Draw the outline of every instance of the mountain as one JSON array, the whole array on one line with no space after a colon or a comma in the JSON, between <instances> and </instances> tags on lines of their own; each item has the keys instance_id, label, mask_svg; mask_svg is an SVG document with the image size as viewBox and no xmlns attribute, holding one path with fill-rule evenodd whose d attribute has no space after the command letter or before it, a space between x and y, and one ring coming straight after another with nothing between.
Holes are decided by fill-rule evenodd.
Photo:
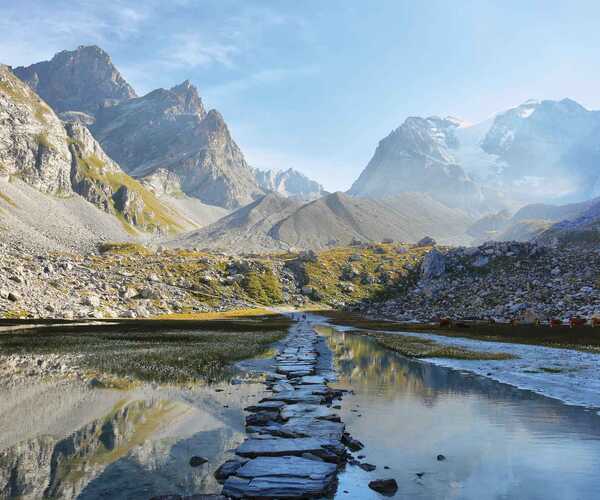
<instances>
[{"instance_id":1,"label":"mountain","mask_svg":"<svg viewBox=\"0 0 600 500\"><path fill-rule=\"evenodd\" d=\"M467 233L475 238L478 243L492 240L501 241L529 241L539 236L555 224L562 221L571 221L577 219L600 202L600 197L583 202L562 205L540 204L530 204L521 208L511 217L507 211L502 211L496 214L490 214L480 219L470 226Z\"/></svg>"},{"instance_id":2,"label":"mountain","mask_svg":"<svg viewBox=\"0 0 600 500\"><path fill-rule=\"evenodd\" d=\"M96 115L96 120L91 130L108 154L133 176L139 178L151 176L161 169L169 171L176 175L183 192L200 200L204 203L230 209L239 207L251 202L263 193L237 144L233 140L222 116L215 110L206 112L196 89L188 80L170 89L157 89L142 97L131 99L113 106L100 108Z\"/></svg>"},{"instance_id":3,"label":"mountain","mask_svg":"<svg viewBox=\"0 0 600 500\"><path fill-rule=\"evenodd\" d=\"M120 74L113 64L109 55L97 46L81 46L73 51L62 51L57 54L49 61L44 61L25 67L14 68L15 75L25 82L45 101L58 113L72 111L83 112L93 115L99 107L115 104L136 97L136 93Z\"/></svg>"},{"instance_id":4,"label":"mountain","mask_svg":"<svg viewBox=\"0 0 600 500\"><path fill-rule=\"evenodd\" d=\"M274 192L270 192L251 203L243 207L208 226L180 236L169 242L171 247L194 247L218 249L233 253L242 252L264 252L289 249L289 245L285 242L272 237L270 233L274 225L303 205L302 203L292 198L286 198Z\"/></svg>"},{"instance_id":5,"label":"mountain","mask_svg":"<svg viewBox=\"0 0 600 500\"><path fill-rule=\"evenodd\" d=\"M218 248L231 252L250 252L284 250L295 248L316 249L334 245L347 245L356 240L364 242L379 242L387 238L408 242L415 242L428 235L447 243L464 243L469 241L464 235L472 220L460 210L451 209L422 193L408 193L382 201L366 198L352 197L342 193L333 193L308 203L304 203L271 192L253 203L238 210L209 226L173 239L167 244L174 247Z\"/></svg>"},{"instance_id":6,"label":"mountain","mask_svg":"<svg viewBox=\"0 0 600 500\"><path fill-rule=\"evenodd\" d=\"M1 192L3 203L1 216L8 228L22 234L29 233L43 242L64 239L69 247L78 234L72 228L84 226L81 231L82 242L99 238L103 233L121 239L127 239L139 230L152 233L167 233L188 230L196 226L169 207L163 204L148 190L121 170L118 164L108 157L84 125L79 122L63 123L49 106L5 66L0 66L0 168L2 180ZM84 207L72 198L81 198L91 205ZM97 210L109 215L98 214ZM72 209L78 213L68 213Z\"/></svg>"},{"instance_id":7,"label":"mountain","mask_svg":"<svg viewBox=\"0 0 600 500\"><path fill-rule=\"evenodd\" d=\"M564 220L553 225L538 236L537 240L542 243L548 244L563 243L561 244L584 243L592 244L595 248L600 240L600 199L595 199L579 214L570 219Z\"/></svg>"},{"instance_id":8,"label":"mountain","mask_svg":"<svg viewBox=\"0 0 600 500\"><path fill-rule=\"evenodd\" d=\"M458 146L453 130L458 126L455 120L432 117L427 118L409 117L403 124L379 142L373 157L349 191L351 195L380 199L406 192L420 192L427 193L451 207L461 208L471 212L479 212L485 207L484 194L481 189L467 174L454 157L453 152Z\"/></svg>"},{"instance_id":9,"label":"mountain","mask_svg":"<svg viewBox=\"0 0 600 500\"><path fill-rule=\"evenodd\" d=\"M585 200L600 194L600 172L596 169L600 159L600 111L590 111L571 99L558 101L546 100L538 101L532 100L497 114L483 122L472 125L453 118L428 118L410 117L401 126L380 142L372 159L348 193L354 195L381 198L387 195L407 191L422 191L449 205L484 214L507 208L514 210L526 204L536 202L566 203Z\"/></svg>"},{"instance_id":10,"label":"mountain","mask_svg":"<svg viewBox=\"0 0 600 500\"><path fill-rule=\"evenodd\" d=\"M322 185L294 169L291 168L284 171L274 170L266 170L254 169L253 171L259 186L265 191L272 191L286 197L291 197L301 200L310 201L321 197L326 194Z\"/></svg>"},{"instance_id":11,"label":"mountain","mask_svg":"<svg viewBox=\"0 0 600 500\"><path fill-rule=\"evenodd\" d=\"M192 202L186 204L188 209L213 205L227 209L234 209L249 203L264 193L258 184L240 149L234 141L223 118L216 110L206 111L195 87L188 80L169 89L157 89L139 98L113 64L108 54L96 46L81 46L73 51L64 51L57 54L50 60L14 69L15 73L41 95L61 118L67 121L79 121L87 126L109 156L130 175L143 181L145 177L154 175L159 169L171 171L175 175L183 193L200 200L200 204ZM193 216L202 219L205 211Z\"/></svg>"}]
</instances>

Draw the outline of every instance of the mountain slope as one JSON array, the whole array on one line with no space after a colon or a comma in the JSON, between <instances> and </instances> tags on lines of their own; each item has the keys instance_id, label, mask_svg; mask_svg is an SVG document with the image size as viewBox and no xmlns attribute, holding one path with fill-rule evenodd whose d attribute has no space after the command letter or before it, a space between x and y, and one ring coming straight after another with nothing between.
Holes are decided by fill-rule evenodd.
<instances>
[{"instance_id":1,"label":"mountain slope","mask_svg":"<svg viewBox=\"0 0 600 500\"><path fill-rule=\"evenodd\" d=\"M168 242L170 246L218 248L232 253L241 252L260 252L295 248L318 249L333 245L346 245L355 240L366 242L379 242L387 238L409 242L414 242L429 234L443 242L463 243L469 241L464 232L472 220L460 210L450 209L422 193L410 193L382 201L365 198L351 197L342 193L334 193L306 204L271 192L255 202L238 210L209 226L178 237Z\"/></svg>"},{"instance_id":2,"label":"mountain slope","mask_svg":"<svg viewBox=\"0 0 600 500\"><path fill-rule=\"evenodd\" d=\"M227 216L208 226L199 230L180 236L169 242L169 246L182 247L218 248L231 252L256 252L288 249L289 245L284 241L280 241L272 237L270 233L274 225L303 205L301 202L272 192L267 194L250 204L241 208Z\"/></svg>"},{"instance_id":3,"label":"mountain slope","mask_svg":"<svg viewBox=\"0 0 600 500\"><path fill-rule=\"evenodd\" d=\"M263 193L237 144L233 140L221 115L215 110L206 112L194 86L187 81L168 90L158 89L140 98L132 99L117 105L100 109L91 130L108 154L133 176L141 178L154 174L159 169L167 170L175 174L183 192L208 204L229 208L237 208L250 202Z\"/></svg>"},{"instance_id":4,"label":"mountain slope","mask_svg":"<svg viewBox=\"0 0 600 500\"><path fill-rule=\"evenodd\" d=\"M44 61L25 67L18 67L13 70L16 75L25 82L58 113L69 111L76 111L94 114L99 107L114 104L135 97L136 93L116 69L107 53L97 46L81 46L73 51L63 51L57 54L49 61Z\"/></svg>"}]
</instances>

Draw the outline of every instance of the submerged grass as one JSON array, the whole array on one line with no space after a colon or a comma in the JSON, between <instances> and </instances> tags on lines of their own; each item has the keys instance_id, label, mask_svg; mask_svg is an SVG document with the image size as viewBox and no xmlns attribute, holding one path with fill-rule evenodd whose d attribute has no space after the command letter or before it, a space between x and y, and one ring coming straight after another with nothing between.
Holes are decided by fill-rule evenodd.
<instances>
[{"instance_id":1,"label":"submerged grass","mask_svg":"<svg viewBox=\"0 0 600 500\"><path fill-rule=\"evenodd\" d=\"M417 358L446 358L466 360L505 360L514 359L517 357L508 353L494 352L484 352L461 348L454 346L448 346L442 345L432 340L395 334L375 333L356 330L349 333L354 334L359 334L368 336L374 339L377 344L408 357Z\"/></svg>"},{"instance_id":2,"label":"submerged grass","mask_svg":"<svg viewBox=\"0 0 600 500\"><path fill-rule=\"evenodd\" d=\"M41 328L19 333L0 333L0 351L4 354L69 354L79 355L78 364L84 369L100 374L166 383L186 383L198 381L213 381L226 377L233 362L257 356L269 350L272 344L286 335L289 321L279 316L258 320L202 321L154 321L114 323L105 327L93 326L68 327L57 329Z\"/></svg>"}]
</instances>

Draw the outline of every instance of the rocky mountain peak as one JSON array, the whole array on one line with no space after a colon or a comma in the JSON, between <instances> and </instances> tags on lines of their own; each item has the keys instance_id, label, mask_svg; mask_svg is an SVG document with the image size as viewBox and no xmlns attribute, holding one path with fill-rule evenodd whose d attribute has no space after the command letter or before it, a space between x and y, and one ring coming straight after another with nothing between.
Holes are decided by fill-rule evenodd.
<instances>
[{"instance_id":1,"label":"rocky mountain peak","mask_svg":"<svg viewBox=\"0 0 600 500\"><path fill-rule=\"evenodd\" d=\"M194 113L202 116L207 115L201 99L199 96L197 89L187 78L184 82L171 88L170 91L176 94L182 104L183 111L187 113Z\"/></svg>"},{"instance_id":2,"label":"rocky mountain peak","mask_svg":"<svg viewBox=\"0 0 600 500\"><path fill-rule=\"evenodd\" d=\"M98 46L79 46L76 50L59 52L49 61L39 62L26 67L18 67L14 69L14 73L25 82L57 112L72 111L78 111L94 114L99 107L115 104L137 96L135 91L125 80L113 64L109 55Z\"/></svg>"},{"instance_id":3,"label":"rocky mountain peak","mask_svg":"<svg viewBox=\"0 0 600 500\"><path fill-rule=\"evenodd\" d=\"M291 167L286 170L269 170L253 169L254 174L260 187L266 191L271 191L283 196L308 201L318 198L326 193L322 185L296 170Z\"/></svg>"}]
</instances>

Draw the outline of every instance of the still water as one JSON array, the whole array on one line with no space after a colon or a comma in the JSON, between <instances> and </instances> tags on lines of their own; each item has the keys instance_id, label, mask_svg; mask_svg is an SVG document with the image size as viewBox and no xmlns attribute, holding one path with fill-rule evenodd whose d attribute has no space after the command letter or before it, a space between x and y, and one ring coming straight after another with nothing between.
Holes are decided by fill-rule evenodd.
<instances>
[{"instance_id":1,"label":"still water","mask_svg":"<svg viewBox=\"0 0 600 500\"><path fill-rule=\"evenodd\" d=\"M379 347L369 338L348 335L327 327L319 327L331 348L340 386L355 391L343 398L341 414L351 434L365 444L363 461L378 466L370 473L350 464L340 475L336 499L370 499L383 498L366 486L371 479L395 477L400 488L395 498L489 500L505 499L542 500L591 500L600 498L600 418L596 413L523 391L487 379L411 360ZM150 385L128 391L87 388L68 383L48 384L34 383L21 387L0 389L0 498L115 499L147 499L155 495L212 493L220 489L212 474L245 437L243 408L264 396L264 385L253 383L231 385L225 380L215 385L183 388ZM196 454L209 460L199 468L190 468L189 459ZM439 453L447 458L438 462Z\"/></svg>"},{"instance_id":2,"label":"still water","mask_svg":"<svg viewBox=\"0 0 600 500\"><path fill-rule=\"evenodd\" d=\"M394 477L400 488L395 498L496 500L500 499L555 500L591 500L600 498L600 417L595 412L571 406L483 378L408 359L379 347L370 338L348 335L327 327L320 329L333 352L340 386L355 391L345 397L342 404L342 418L351 434L366 445L358 454L365 455L364 461L378 466L374 472L366 472L355 466L348 466L342 474L336 499L373 499L382 497L366 487L369 480ZM439 453L447 458L442 461L436 460Z\"/></svg>"},{"instance_id":3,"label":"still water","mask_svg":"<svg viewBox=\"0 0 600 500\"><path fill-rule=\"evenodd\" d=\"M232 455L232 451L245 439L244 407L263 397L264 385L254 383L231 385L224 382L210 387L182 388L148 386L129 391L82 388L72 384L42 384L0 391L0 498L41 499L149 499L153 495L211 493L221 490L213 476L213 471ZM189 462L193 455L205 457L209 462L193 469Z\"/></svg>"}]
</instances>

